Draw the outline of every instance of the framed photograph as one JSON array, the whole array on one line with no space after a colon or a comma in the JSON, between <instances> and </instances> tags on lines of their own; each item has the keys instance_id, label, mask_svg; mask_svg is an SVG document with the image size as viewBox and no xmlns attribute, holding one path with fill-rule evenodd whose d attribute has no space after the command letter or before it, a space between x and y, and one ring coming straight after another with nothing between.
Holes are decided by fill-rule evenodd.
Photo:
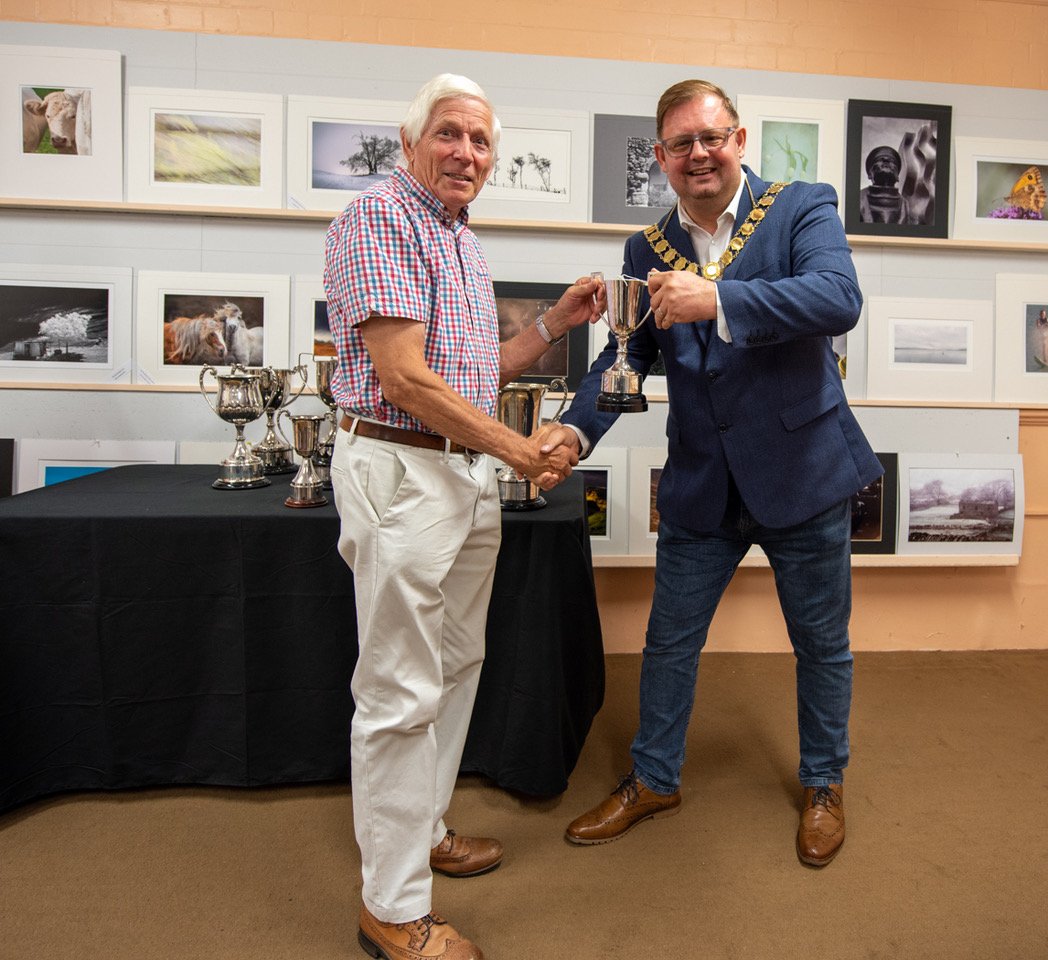
<instances>
[{"instance_id":1,"label":"framed photograph","mask_svg":"<svg viewBox=\"0 0 1048 960\"><path fill-rule=\"evenodd\" d=\"M645 447L636 447L629 450L629 530L628 537L629 553L635 555L651 555L656 552L659 518L656 502L658 487L668 454L667 448Z\"/></svg>"},{"instance_id":2,"label":"framed photograph","mask_svg":"<svg viewBox=\"0 0 1048 960\"><path fill-rule=\"evenodd\" d=\"M648 225L656 222L676 203L677 198L655 157L656 126L654 117L596 114L593 118L593 157L592 222Z\"/></svg>"},{"instance_id":3,"label":"framed photograph","mask_svg":"<svg viewBox=\"0 0 1048 960\"><path fill-rule=\"evenodd\" d=\"M130 87L128 99L128 200L132 202L282 209L283 205L283 97L278 95L184 89Z\"/></svg>"},{"instance_id":4,"label":"framed photograph","mask_svg":"<svg viewBox=\"0 0 1048 960\"><path fill-rule=\"evenodd\" d=\"M840 200L843 195L845 105L843 101L754 96L741 94L737 98L737 107L742 125L747 131L746 154L751 157L750 166L765 180L771 182L824 182L834 187Z\"/></svg>"},{"instance_id":5,"label":"framed photograph","mask_svg":"<svg viewBox=\"0 0 1048 960\"><path fill-rule=\"evenodd\" d=\"M328 320L326 293L321 276L296 275L294 279L292 298L292 364L297 363L307 355L314 357L336 357L336 351Z\"/></svg>"},{"instance_id":6,"label":"framed photograph","mask_svg":"<svg viewBox=\"0 0 1048 960\"><path fill-rule=\"evenodd\" d=\"M628 450L624 448L602 448L599 444L590 457L580 462L574 470L583 476L591 548L594 555L626 556L629 552L628 546L630 509L628 490Z\"/></svg>"},{"instance_id":7,"label":"framed photograph","mask_svg":"<svg viewBox=\"0 0 1048 960\"><path fill-rule=\"evenodd\" d=\"M848 104L845 208L845 225L848 233L860 235L945 238L948 234L951 125L952 110L951 106L859 100L850 100Z\"/></svg>"},{"instance_id":8,"label":"framed photograph","mask_svg":"<svg viewBox=\"0 0 1048 960\"><path fill-rule=\"evenodd\" d=\"M69 48L0 45L0 185L0 193L9 197L119 201L123 199L123 112L121 55L118 51Z\"/></svg>"},{"instance_id":9,"label":"framed photograph","mask_svg":"<svg viewBox=\"0 0 1048 960\"><path fill-rule=\"evenodd\" d=\"M11 496L14 491L14 453L15 441L11 438L0 438L0 498Z\"/></svg>"},{"instance_id":10,"label":"framed photograph","mask_svg":"<svg viewBox=\"0 0 1048 960\"><path fill-rule=\"evenodd\" d=\"M569 285L550 283L494 281L494 288L498 317L500 343L509 340L529 327L547 310L553 307ZM558 377L566 380L569 391L574 391L588 369L589 323L571 329L560 343L553 346L529 369L516 378L521 381L547 383Z\"/></svg>"},{"instance_id":11,"label":"framed photograph","mask_svg":"<svg viewBox=\"0 0 1048 960\"><path fill-rule=\"evenodd\" d=\"M117 267L56 266L31 264L0 264L0 381L95 383L129 383L132 370L132 269Z\"/></svg>"},{"instance_id":12,"label":"framed photograph","mask_svg":"<svg viewBox=\"0 0 1048 960\"><path fill-rule=\"evenodd\" d=\"M502 129L495 168L479 195L469 206L471 216L481 218L540 221L587 221L589 204L588 178L590 158L589 114L581 112L531 110L522 107L498 111Z\"/></svg>"},{"instance_id":13,"label":"framed photograph","mask_svg":"<svg viewBox=\"0 0 1048 960\"><path fill-rule=\"evenodd\" d=\"M1048 142L958 137L956 141L956 193L953 236L964 239L1048 242L1048 215L1045 211L1046 193L1044 177L1048 175Z\"/></svg>"},{"instance_id":14,"label":"framed photograph","mask_svg":"<svg viewBox=\"0 0 1048 960\"><path fill-rule=\"evenodd\" d=\"M291 366L289 354L289 277L280 275L206 274L153 271L139 271L136 322L136 382L198 386L202 366L224 367L238 362L253 366L266 365L282 368Z\"/></svg>"},{"instance_id":15,"label":"framed photograph","mask_svg":"<svg viewBox=\"0 0 1048 960\"><path fill-rule=\"evenodd\" d=\"M867 301L863 307L855 327L845 334L831 338L832 349L835 356L846 395L849 400L862 399L866 397L868 319L869 306Z\"/></svg>"},{"instance_id":16,"label":"framed photograph","mask_svg":"<svg viewBox=\"0 0 1048 960\"><path fill-rule=\"evenodd\" d=\"M23 439L17 442L17 473L16 492L20 493L51 485L116 466L143 463L174 464L176 441L138 441Z\"/></svg>"},{"instance_id":17,"label":"framed photograph","mask_svg":"<svg viewBox=\"0 0 1048 960\"><path fill-rule=\"evenodd\" d=\"M994 353L993 303L986 301L883 297L871 297L868 301L867 397L871 399L989 401L993 399Z\"/></svg>"},{"instance_id":18,"label":"framed photograph","mask_svg":"<svg viewBox=\"0 0 1048 960\"><path fill-rule=\"evenodd\" d=\"M897 531L898 475L898 455L894 453L876 453L884 469L884 474L852 496L852 520L851 549L853 554L891 554L895 552Z\"/></svg>"},{"instance_id":19,"label":"framed photograph","mask_svg":"<svg viewBox=\"0 0 1048 960\"><path fill-rule=\"evenodd\" d=\"M994 390L994 401L1048 403L1048 275L997 274L996 278L995 321L996 333L996 372Z\"/></svg>"},{"instance_id":20,"label":"framed photograph","mask_svg":"<svg viewBox=\"0 0 1048 960\"><path fill-rule=\"evenodd\" d=\"M408 103L296 96L287 96L287 207L339 212L363 190L389 176L398 163L402 163L399 127L407 111Z\"/></svg>"},{"instance_id":21,"label":"framed photograph","mask_svg":"<svg viewBox=\"0 0 1048 960\"><path fill-rule=\"evenodd\" d=\"M900 488L898 554L1021 554L1024 507L1024 491L1022 459L1020 454L898 454Z\"/></svg>"}]
</instances>

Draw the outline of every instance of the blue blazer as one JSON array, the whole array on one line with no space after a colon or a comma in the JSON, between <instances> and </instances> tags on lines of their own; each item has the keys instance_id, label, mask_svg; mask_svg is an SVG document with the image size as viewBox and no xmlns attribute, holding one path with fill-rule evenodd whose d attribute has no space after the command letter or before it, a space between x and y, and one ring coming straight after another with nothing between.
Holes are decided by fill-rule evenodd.
<instances>
[{"instance_id":1,"label":"blue blazer","mask_svg":"<svg viewBox=\"0 0 1048 960\"><path fill-rule=\"evenodd\" d=\"M784 188L737 258L726 268L718 289L732 343L718 337L715 321L680 324L660 331L651 319L629 339L630 363L645 375L661 350L666 368L669 402L667 423L668 459L659 484L657 506L661 516L685 528L705 533L719 526L726 508L730 473L750 514L762 525L781 529L804 521L857 492L881 474L882 468L848 406L830 339L853 328L861 312L862 298L831 186L796 182ZM594 445L618 417L594 409L602 373L614 362L614 340L610 340L585 377L562 421L578 426ZM623 274L644 279L650 269L669 270L640 231L626 242ZM663 231L670 244L694 261L694 249L674 210ZM759 198L769 186L744 166L754 196ZM741 224L751 209L749 193L744 189L736 223Z\"/></svg>"}]
</instances>

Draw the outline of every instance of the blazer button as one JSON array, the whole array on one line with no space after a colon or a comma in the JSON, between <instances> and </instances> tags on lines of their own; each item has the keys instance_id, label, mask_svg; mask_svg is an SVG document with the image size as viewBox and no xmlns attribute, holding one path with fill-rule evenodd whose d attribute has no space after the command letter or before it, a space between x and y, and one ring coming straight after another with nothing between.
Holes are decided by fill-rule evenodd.
<instances>
[{"instance_id":1,"label":"blazer button","mask_svg":"<svg viewBox=\"0 0 1048 960\"><path fill-rule=\"evenodd\" d=\"M719 371L714 370L707 372L708 380L711 382L716 381L720 375Z\"/></svg>"},{"instance_id":2,"label":"blazer button","mask_svg":"<svg viewBox=\"0 0 1048 960\"><path fill-rule=\"evenodd\" d=\"M718 426L719 432L723 434L727 432L730 428L730 424L722 423Z\"/></svg>"}]
</instances>

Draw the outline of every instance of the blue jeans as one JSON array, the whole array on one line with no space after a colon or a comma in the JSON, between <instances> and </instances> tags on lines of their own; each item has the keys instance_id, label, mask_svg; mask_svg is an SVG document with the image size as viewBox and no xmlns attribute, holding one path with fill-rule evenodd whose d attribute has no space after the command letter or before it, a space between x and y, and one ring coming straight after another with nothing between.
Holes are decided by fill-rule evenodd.
<instances>
[{"instance_id":1,"label":"blue jeans","mask_svg":"<svg viewBox=\"0 0 1048 960\"><path fill-rule=\"evenodd\" d=\"M650 788L664 795L678 790L684 757L687 728L693 707L699 660L716 607L743 556L754 542L763 548L774 571L777 593L795 655L800 753L799 779L803 787L841 783L849 754L848 727L852 685L852 656L849 648L848 625L851 607L850 502L846 500L794 527L776 530L759 525L736 497L719 529L703 535L661 520L658 535L654 594L643 656L640 686L640 724L631 749L636 774Z\"/></svg>"}]
</instances>

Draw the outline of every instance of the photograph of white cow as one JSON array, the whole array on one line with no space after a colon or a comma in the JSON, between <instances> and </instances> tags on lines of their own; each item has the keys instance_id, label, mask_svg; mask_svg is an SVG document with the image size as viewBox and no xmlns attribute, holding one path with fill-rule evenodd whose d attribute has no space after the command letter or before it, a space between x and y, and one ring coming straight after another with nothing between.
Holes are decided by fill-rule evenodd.
<instances>
[{"instance_id":1,"label":"photograph of white cow","mask_svg":"<svg viewBox=\"0 0 1048 960\"><path fill-rule=\"evenodd\" d=\"M23 153L90 156L92 152L92 94L90 89L75 87L22 86Z\"/></svg>"}]
</instances>

